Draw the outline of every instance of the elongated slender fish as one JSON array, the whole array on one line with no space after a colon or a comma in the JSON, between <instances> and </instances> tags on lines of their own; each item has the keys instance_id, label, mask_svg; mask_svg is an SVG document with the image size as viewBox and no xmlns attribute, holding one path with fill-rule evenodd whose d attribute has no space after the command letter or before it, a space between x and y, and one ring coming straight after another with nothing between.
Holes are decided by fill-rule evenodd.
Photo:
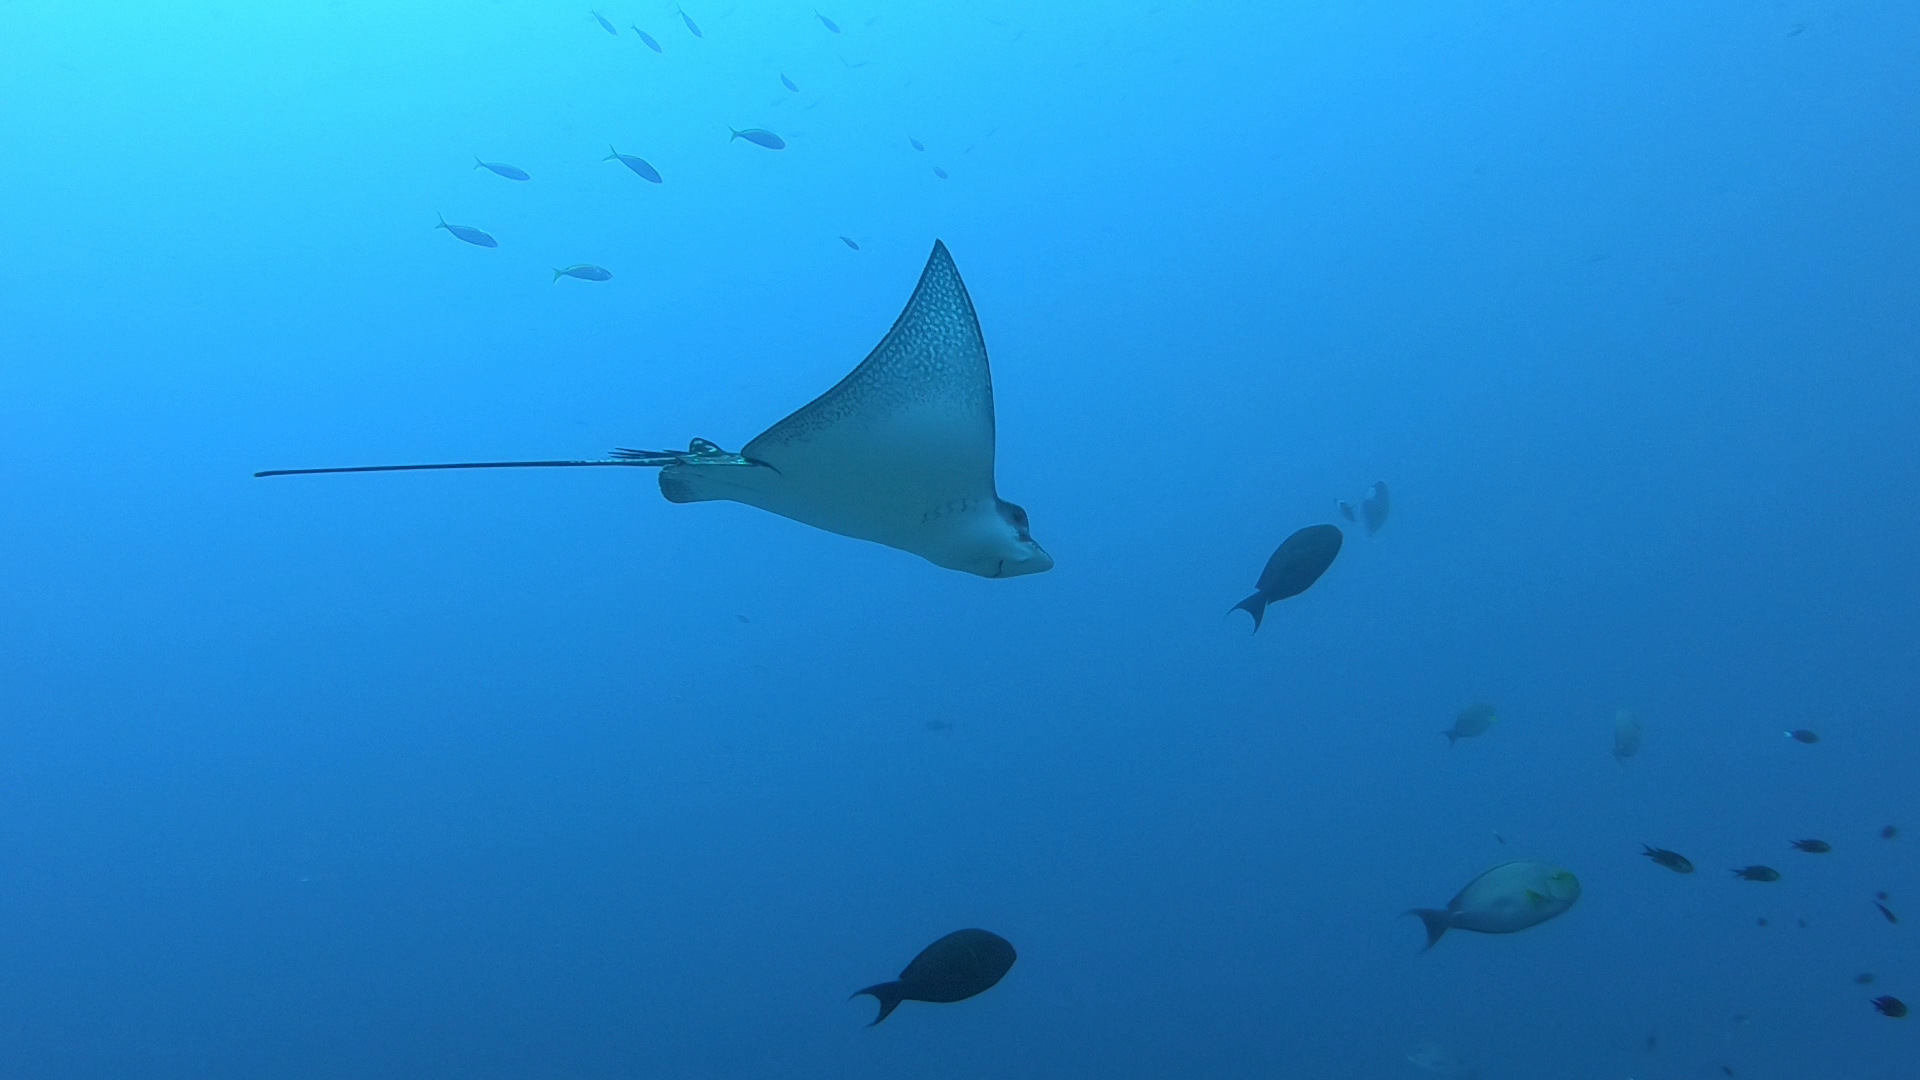
<instances>
[{"instance_id":1,"label":"elongated slender fish","mask_svg":"<svg viewBox=\"0 0 1920 1080\"><path fill-rule=\"evenodd\" d=\"M603 268L592 264L576 264L563 268L554 268L553 281L557 283L563 276L594 282L603 282L611 279L612 274Z\"/></svg>"},{"instance_id":2,"label":"elongated slender fish","mask_svg":"<svg viewBox=\"0 0 1920 1080\"><path fill-rule=\"evenodd\" d=\"M730 139L744 139L753 144L772 150L780 150L785 148L786 144L779 136L767 130L758 128L740 129L730 129L732 134Z\"/></svg>"},{"instance_id":3,"label":"elongated slender fish","mask_svg":"<svg viewBox=\"0 0 1920 1080\"><path fill-rule=\"evenodd\" d=\"M596 10L591 12L591 15L606 32L611 35L617 36L617 30L606 17Z\"/></svg>"},{"instance_id":4,"label":"elongated slender fish","mask_svg":"<svg viewBox=\"0 0 1920 1080\"><path fill-rule=\"evenodd\" d=\"M441 217L436 228L447 230L455 237L470 244L490 248L497 248L497 241L490 235L476 228L462 225L449 224Z\"/></svg>"},{"instance_id":5,"label":"elongated slender fish","mask_svg":"<svg viewBox=\"0 0 1920 1080\"><path fill-rule=\"evenodd\" d=\"M602 161L618 161L638 176L652 183L659 184L663 182L661 174L645 160L635 156L622 154L610 146L610 154Z\"/></svg>"},{"instance_id":6,"label":"elongated slender fish","mask_svg":"<svg viewBox=\"0 0 1920 1080\"><path fill-rule=\"evenodd\" d=\"M651 35L634 25L629 26L646 47L657 53L663 52L662 47Z\"/></svg>"},{"instance_id":7,"label":"elongated slender fish","mask_svg":"<svg viewBox=\"0 0 1920 1080\"><path fill-rule=\"evenodd\" d=\"M835 34L841 33L839 26L832 20L816 10L816 16L826 29Z\"/></svg>"},{"instance_id":8,"label":"elongated slender fish","mask_svg":"<svg viewBox=\"0 0 1920 1080\"><path fill-rule=\"evenodd\" d=\"M787 76L782 72L779 77L781 82L786 89L793 92L799 92L799 87Z\"/></svg>"},{"instance_id":9,"label":"elongated slender fish","mask_svg":"<svg viewBox=\"0 0 1920 1080\"><path fill-rule=\"evenodd\" d=\"M910 137L909 140L910 146L916 151L924 151L925 149L924 145L916 138Z\"/></svg>"},{"instance_id":10,"label":"elongated slender fish","mask_svg":"<svg viewBox=\"0 0 1920 1080\"><path fill-rule=\"evenodd\" d=\"M843 235L838 238L849 248L856 251L860 250L860 245L852 238Z\"/></svg>"},{"instance_id":11,"label":"elongated slender fish","mask_svg":"<svg viewBox=\"0 0 1920 1080\"><path fill-rule=\"evenodd\" d=\"M685 12L683 8L677 8L685 26L696 38L703 38L704 36L700 28L689 15Z\"/></svg>"},{"instance_id":12,"label":"elongated slender fish","mask_svg":"<svg viewBox=\"0 0 1920 1080\"><path fill-rule=\"evenodd\" d=\"M483 161L476 156L476 169L483 168L509 180L520 181L526 181L530 179L529 175L523 170L509 164Z\"/></svg>"}]
</instances>

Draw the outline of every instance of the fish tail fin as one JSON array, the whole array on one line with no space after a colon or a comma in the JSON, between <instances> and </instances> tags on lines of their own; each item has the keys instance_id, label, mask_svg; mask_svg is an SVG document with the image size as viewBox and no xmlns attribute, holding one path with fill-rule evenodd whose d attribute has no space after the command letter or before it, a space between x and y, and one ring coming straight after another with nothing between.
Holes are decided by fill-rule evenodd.
<instances>
[{"instance_id":1,"label":"fish tail fin","mask_svg":"<svg viewBox=\"0 0 1920 1080\"><path fill-rule=\"evenodd\" d=\"M1257 632L1261 625L1266 603L1261 593L1256 592L1229 610L1245 610L1253 617L1253 632Z\"/></svg>"},{"instance_id":2,"label":"fish tail fin","mask_svg":"<svg viewBox=\"0 0 1920 1080\"><path fill-rule=\"evenodd\" d=\"M1447 739L1449 744L1450 749L1454 747L1457 742L1458 737L1453 730L1449 729L1441 732Z\"/></svg>"},{"instance_id":3,"label":"fish tail fin","mask_svg":"<svg viewBox=\"0 0 1920 1080\"><path fill-rule=\"evenodd\" d=\"M440 229L444 229L448 228L447 224L444 219L444 215L437 213L438 223L435 228Z\"/></svg>"},{"instance_id":4,"label":"fish tail fin","mask_svg":"<svg viewBox=\"0 0 1920 1080\"><path fill-rule=\"evenodd\" d=\"M556 283L565 274L564 270L557 268L553 268L553 282Z\"/></svg>"},{"instance_id":5,"label":"fish tail fin","mask_svg":"<svg viewBox=\"0 0 1920 1080\"><path fill-rule=\"evenodd\" d=\"M610 152L608 156L602 159L603 161L616 160L618 157L617 149L610 144Z\"/></svg>"},{"instance_id":6,"label":"fish tail fin","mask_svg":"<svg viewBox=\"0 0 1920 1080\"><path fill-rule=\"evenodd\" d=\"M475 158L475 164L474 168L477 169L485 167L485 162L476 155Z\"/></svg>"},{"instance_id":7,"label":"fish tail fin","mask_svg":"<svg viewBox=\"0 0 1920 1080\"><path fill-rule=\"evenodd\" d=\"M1413 909L1406 913L1419 917L1423 923L1427 936L1427 942L1423 952L1430 949L1437 943L1450 927L1451 912L1437 909Z\"/></svg>"},{"instance_id":8,"label":"fish tail fin","mask_svg":"<svg viewBox=\"0 0 1920 1080\"><path fill-rule=\"evenodd\" d=\"M730 141L741 137L741 132L736 129L732 129L729 125L729 130L731 133Z\"/></svg>"},{"instance_id":9,"label":"fish tail fin","mask_svg":"<svg viewBox=\"0 0 1920 1080\"><path fill-rule=\"evenodd\" d=\"M890 981L865 988L855 992L849 999L863 995L873 996L879 1003L879 1013L869 1026L876 1025L885 1019L904 999L904 989L900 981Z\"/></svg>"}]
</instances>

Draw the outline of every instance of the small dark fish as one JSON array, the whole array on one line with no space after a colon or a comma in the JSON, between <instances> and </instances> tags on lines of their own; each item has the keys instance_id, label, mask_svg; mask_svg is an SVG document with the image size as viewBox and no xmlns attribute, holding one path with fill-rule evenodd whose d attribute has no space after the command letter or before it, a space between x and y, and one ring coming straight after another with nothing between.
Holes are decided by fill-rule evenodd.
<instances>
[{"instance_id":1,"label":"small dark fish","mask_svg":"<svg viewBox=\"0 0 1920 1080\"><path fill-rule=\"evenodd\" d=\"M1797 926L1802 929L1808 928L1808 924L1807 920L1803 918L1796 919Z\"/></svg>"},{"instance_id":2,"label":"small dark fish","mask_svg":"<svg viewBox=\"0 0 1920 1080\"><path fill-rule=\"evenodd\" d=\"M1725 1076L1732 1077L1737 1075L1732 1067L1727 1065L1721 1065L1720 1070Z\"/></svg>"},{"instance_id":3,"label":"small dark fish","mask_svg":"<svg viewBox=\"0 0 1920 1080\"><path fill-rule=\"evenodd\" d=\"M799 87L788 77L782 72L779 77L781 82L786 89L793 92L799 92Z\"/></svg>"},{"instance_id":4,"label":"small dark fish","mask_svg":"<svg viewBox=\"0 0 1920 1080\"><path fill-rule=\"evenodd\" d=\"M931 732L938 732L951 730L955 727L952 721L940 719L928 719L924 725L925 729Z\"/></svg>"},{"instance_id":5,"label":"small dark fish","mask_svg":"<svg viewBox=\"0 0 1920 1080\"><path fill-rule=\"evenodd\" d=\"M1797 36L1804 32L1807 27L1807 23L1794 23L1789 30L1786 36Z\"/></svg>"},{"instance_id":6,"label":"small dark fish","mask_svg":"<svg viewBox=\"0 0 1920 1080\"><path fill-rule=\"evenodd\" d=\"M1387 485L1382 481L1376 481L1369 496L1362 501L1360 509L1369 537L1376 535L1386 522L1389 510L1389 499Z\"/></svg>"},{"instance_id":7,"label":"small dark fish","mask_svg":"<svg viewBox=\"0 0 1920 1080\"><path fill-rule=\"evenodd\" d=\"M924 145L916 138L910 137L909 140L910 146L916 151L924 151L925 149Z\"/></svg>"},{"instance_id":8,"label":"small dark fish","mask_svg":"<svg viewBox=\"0 0 1920 1080\"><path fill-rule=\"evenodd\" d=\"M1255 633L1259 628L1267 605L1300 594L1316 582L1332 563L1340 550L1344 538L1336 526L1324 524L1305 527L1291 534L1272 554L1256 583L1256 592L1229 610L1246 610L1253 617Z\"/></svg>"},{"instance_id":9,"label":"small dark fish","mask_svg":"<svg viewBox=\"0 0 1920 1080\"><path fill-rule=\"evenodd\" d=\"M1643 854L1657 864L1680 874L1691 874L1694 870L1693 864L1685 857L1676 852L1667 849L1655 848L1643 844Z\"/></svg>"},{"instance_id":10,"label":"small dark fish","mask_svg":"<svg viewBox=\"0 0 1920 1080\"><path fill-rule=\"evenodd\" d=\"M1016 961L1015 949L1007 940L983 929L964 929L944 936L921 951L902 972L898 980L874 985L855 992L852 996L868 995L875 997L881 1007L873 1025L880 1023L904 1000L944 1003L957 1002L981 993L998 983Z\"/></svg>"},{"instance_id":11,"label":"small dark fish","mask_svg":"<svg viewBox=\"0 0 1920 1080\"><path fill-rule=\"evenodd\" d=\"M942 167L936 165L932 169L935 176L943 180L949 179L948 174Z\"/></svg>"},{"instance_id":12,"label":"small dark fish","mask_svg":"<svg viewBox=\"0 0 1920 1080\"><path fill-rule=\"evenodd\" d=\"M1875 892L1875 896L1877 900L1886 901L1890 899L1889 895L1885 890Z\"/></svg>"},{"instance_id":13,"label":"small dark fish","mask_svg":"<svg viewBox=\"0 0 1920 1080\"><path fill-rule=\"evenodd\" d=\"M1769 920L1763 916L1756 919L1757 925L1758 927L1765 928L1769 926Z\"/></svg>"},{"instance_id":14,"label":"small dark fish","mask_svg":"<svg viewBox=\"0 0 1920 1080\"><path fill-rule=\"evenodd\" d=\"M1898 834L1898 830L1897 826L1891 824L1883 827L1880 833L1880 837L1885 840L1892 840L1896 838Z\"/></svg>"},{"instance_id":15,"label":"small dark fish","mask_svg":"<svg viewBox=\"0 0 1920 1080\"><path fill-rule=\"evenodd\" d=\"M1808 853L1827 853L1831 851L1831 845L1824 841L1816 839L1804 839L1791 842L1791 848Z\"/></svg>"},{"instance_id":16,"label":"small dark fish","mask_svg":"<svg viewBox=\"0 0 1920 1080\"><path fill-rule=\"evenodd\" d=\"M1450 749L1462 738L1473 738L1483 735L1492 729L1500 720L1497 710L1492 704L1478 703L1468 707L1457 714L1453 726L1449 729L1443 730L1442 734L1448 738Z\"/></svg>"},{"instance_id":17,"label":"small dark fish","mask_svg":"<svg viewBox=\"0 0 1920 1080\"><path fill-rule=\"evenodd\" d=\"M490 248L497 248L497 241L490 235L483 231L468 226L448 224L442 216L436 228L448 230L455 237L470 244Z\"/></svg>"},{"instance_id":18,"label":"small dark fish","mask_svg":"<svg viewBox=\"0 0 1920 1080\"><path fill-rule=\"evenodd\" d=\"M1820 735L1808 729L1794 729L1784 732L1786 736L1798 742L1805 744L1814 744L1820 742Z\"/></svg>"},{"instance_id":19,"label":"small dark fish","mask_svg":"<svg viewBox=\"0 0 1920 1080\"><path fill-rule=\"evenodd\" d=\"M700 28L689 15L685 12L683 8L677 8L687 29L697 38L703 38L704 36Z\"/></svg>"},{"instance_id":20,"label":"small dark fish","mask_svg":"<svg viewBox=\"0 0 1920 1080\"><path fill-rule=\"evenodd\" d=\"M1875 905L1888 922L1897 924L1899 920L1895 914L1883 902L1876 900Z\"/></svg>"},{"instance_id":21,"label":"small dark fish","mask_svg":"<svg viewBox=\"0 0 1920 1080\"><path fill-rule=\"evenodd\" d=\"M592 11L591 15L608 34L617 36L617 30L610 22L607 18L597 11Z\"/></svg>"},{"instance_id":22,"label":"small dark fish","mask_svg":"<svg viewBox=\"0 0 1920 1080\"><path fill-rule=\"evenodd\" d=\"M502 177L516 181L526 181L530 179L529 174L522 170L510 164L487 162L476 157L475 169L484 168Z\"/></svg>"},{"instance_id":23,"label":"small dark fish","mask_svg":"<svg viewBox=\"0 0 1920 1080\"><path fill-rule=\"evenodd\" d=\"M838 238L849 248L856 251L860 250L860 245L852 238L843 235Z\"/></svg>"},{"instance_id":24,"label":"small dark fish","mask_svg":"<svg viewBox=\"0 0 1920 1080\"><path fill-rule=\"evenodd\" d=\"M1659 1045L1659 1041L1657 1033L1650 1033L1646 1038L1644 1042L1644 1050L1647 1052L1657 1052Z\"/></svg>"},{"instance_id":25,"label":"small dark fish","mask_svg":"<svg viewBox=\"0 0 1920 1080\"><path fill-rule=\"evenodd\" d=\"M739 613L735 613L736 620L743 624L749 624L751 621L749 617L744 614Z\"/></svg>"},{"instance_id":26,"label":"small dark fish","mask_svg":"<svg viewBox=\"0 0 1920 1080\"><path fill-rule=\"evenodd\" d=\"M1889 995L1873 999L1872 1003L1876 1010L1891 1018L1905 1018L1908 1014L1908 1007L1898 998Z\"/></svg>"},{"instance_id":27,"label":"small dark fish","mask_svg":"<svg viewBox=\"0 0 1920 1080\"><path fill-rule=\"evenodd\" d=\"M644 45L657 53L661 53L663 50L659 43L650 35L636 26L630 26L630 28L637 35Z\"/></svg>"},{"instance_id":28,"label":"small dark fish","mask_svg":"<svg viewBox=\"0 0 1920 1080\"><path fill-rule=\"evenodd\" d=\"M1731 872L1737 877L1748 881L1763 882L1773 882L1779 880L1781 876L1778 871L1770 867L1758 864L1735 869Z\"/></svg>"},{"instance_id":29,"label":"small dark fish","mask_svg":"<svg viewBox=\"0 0 1920 1080\"><path fill-rule=\"evenodd\" d=\"M657 185L663 182L661 174L645 160L635 156L622 154L610 146L610 153L603 161L618 161L642 178Z\"/></svg>"},{"instance_id":30,"label":"small dark fish","mask_svg":"<svg viewBox=\"0 0 1920 1080\"><path fill-rule=\"evenodd\" d=\"M1507 842L1503 835L1496 830L1493 835L1497 842L1505 846Z\"/></svg>"},{"instance_id":31,"label":"small dark fish","mask_svg":"<svg viewBox=\"0 0 1920 1080\"><path fill-rule=\"evenodd\" d=\"M562 276L575 278L588 281L603 282L611 279L611 273L603 268L590 264L577 264L564 268L555 268L553 281L557 283Z\"/></svg>"},{"instance_id":32,"label":"small dark fish","mask_svg":"<svg viewBox=\"0 0 1920 1080\"><path fill-rule=\"evenodd\" d=\"M732 134L730 139L744 139L753 144L772 150L780 150L785 148L786 144L779 136L767 130L756 128L737 130L729 128Z\"/></svg>"},{"instance_id":33,"label":"small dark fish","mask_svg":"<svg viewBox=\"0 0 1920 1080\"><path fill-rule=\"evenodd\" d=\"M1337 502L1336 506L1338 511L1344 519L1350 522L1354 522L1357 520L1355 510L1353 504L1343 500Z\"/></svg>"},{"instance_id":34,"label":"small dark fish","mask_svg":"<svg viewBox=\"0 0 1920 1080\"><path fill-rule=\"evenodd\" d=\"M1865 985L1871 985L1875 980L1875 976L1869 972L1863 972L1856 975L1853 980L1856 984Z\"/></svg>"},{"instance_id":35,"label":"small dark fish","mask_svg":"<svg viewBox=\"0 0 1920 1080\"><path fill-rule=\"evenodd\" d=\"M817 11L816 16L823 25L832 33L837 34L841 33L839 26L832 20Z\"/></svg>"}]
</instances>

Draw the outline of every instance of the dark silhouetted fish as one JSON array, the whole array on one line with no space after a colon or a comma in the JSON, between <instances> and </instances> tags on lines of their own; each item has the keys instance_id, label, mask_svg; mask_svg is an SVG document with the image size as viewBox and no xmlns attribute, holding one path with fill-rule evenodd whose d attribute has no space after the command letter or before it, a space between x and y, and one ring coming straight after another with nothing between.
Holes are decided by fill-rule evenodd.
<instances>
[{"instance_id":1,"label":"dark silhouetted fish","mask_svg":"<svg viewBox=\"0 0 1920 1080\"><path fill-rule=\"evenodd\" d=\"M911 148L917 151L924 151L925 149L924 145L916 138L910 137L909 141Z\"/></svg>"},{"instance_id":2,"label":"dark silhouetted fish","mask_svg":"<svg viewBox=\"0 0 1920 1080\"><path fill-rule=\"evenodd\" d=\"M1795 729L1785 732L1785 736L1803 744L1814 744L1820 742L1819 734L1807 729Z\"/></svg>"},{"instance_id":3,"label":"dark silhouetted fish","mask_svg":"<svg viewBox=\"0 0 1920 1080\"><path fill-rule=\"evenodd\" d=\"M856 251L860 250L860 245L852 238L843 235L838 238L849 248Z\"/></svg>"},{"instance_id":4,"label":"dark silhouetted fish","mask_svg":"<svg viewBox=\"0 0 1920 1080\"><path fill-rule=\"evenodd\" d=\"M700 28L689 15L685 12L683 8L677 8L686 27L696 38L703 38L704 36Z\"/></svg>"},{"instance_id":5,"label":"dark silhouetted fish","mask_svg":"<svg viewBox=\"0 0 1920 1080\"><path fill-rule=\"evenodd\" d=\"M603 268L592 264L577 264L564 268L554 268L554 276L553 281L557 282L562 276L595 282L603 282L611 279L611 273Z\"/></svg>"},{"instance_id":6,"label":"dark silhouetted fish","mask_svg":"<svg viewBox=\"0 0 1920 1080\"><path fill-rule=\"evenodd\" d=\"M483 161L476 156L476 169L484 168L502 177L516 181L526 181L530 179L529 175L523 170L509 164Z\"/></svg>"},{"instance_id":7,"label":"dark silhouetted fish","mask_svg":"<svg viewBox=\"0 0 1920 1080\"><path fill-rule=\"evenodd\" d=\"M1655 848L1643 844L1643 854L1657 864L1681 874L1690 874L1694 872L1694 867L1690 860L1676 852L1667 849Z\"/></svg>"},{"instance_id":8,"label":"dark silhouetted fish","mask_svg":"<svg viewBox=\"0 0 1920 1080\"><path fill-rule=\"evenodd\" d=\"M1362 501L1360 509L1368 535L1373 536L1385 525L1389 511L1389 499L1387 485L1382 481L1376 481L1369 496Z\"/></svg>"},{"instance_id":9,"label":"dark silhouetted fish","mask_svg":"<svg viewBox=\"0 0 1920 1080\"><path fill-rule=\"evenodd\" d=\"M1460 739L1479 737L1489 731L1501 720L1494 705L1486 703L1475 703L1458 713L1452 727L1441 732L1448 739L1450 748Z\"/></svg>"},{"instance_id":10,"label":"dark silhouetted fish","mask_svg":"<svg viewBox=\"0 0 1920 1080\"><path fill-rule=\"evenodd\" d=\"M948 173L941 167L936 165L932 169L935 176L943 180L948 179Z\"/></svg>"},{"instance_id":11,"label":"dark silhouetted fish","mask_svg":"<svg viewBox=\"0 0 1920 1080\"><path fill-rule=\"evenodd\" d=\"M1908 1007L1898 998L1889 995L1873 999L1872 1003L1877 1011L1891 1018L1905 1018L1908 1014Z\"/></svg>"},{"instance_id":12,"label":"dark silhouetted fish","mask_svg":"<svg viewBox=\"0 0 1920 1080\"><path fill-rule=\"evenodd\" d=\"M1259 629L1267 605L1302 593L1314 584L1333 562L1341 547L1344 538L1336 525L1311 525L1292 533L1273 553L1256 582L1256 592L1229 610L1246 610L1253 617L1255 633Z\"/></svg>"},{"instance_id":13,"label":"dark silhouetted fish","mask_svg":"<svg viewBox=\"0 0 1920 1080\"><path fill-rule=\"evenodd\" d=\"M1337 510L1344 519L1350 522L1354 522L1357 520L1354 506L1349 502L1343 500L1336 502Z\"/></svg>"},{"instance_id":14,"label":"dark silhouetted fish","mask_svg":"<svg viewBox=\"0 0 1920 1080\"><path fill-rule=\"evenodd\" d=\"M617 29L611 24L609 20L596 10L591 12L592 16L605 31L611 35L617 36Z\"/></svg>"},{"instance_id":15,"label":"dark silhouetted fish","mask_svg":"<svg viewBox=\"0 0 1920 1080\"><path fill-rule=\"evenodd\" d=\"M1763 882L1771 882L1778 881L1781 876L1778 871L1770 867L1762 865L1752 865L1736 869L1731 872L1737 877L1748 881Z\"/></svg>"},{"instance_id":16,"label":"dark silhouetted fish","mask_svg":"<svg viewBox=\"0 0 1920 1080\"><path fill-rule=\"evenodd\" d=\"M610 146L610 154L602 161L618 161L642 178L657 185L663 182L661 174L645 160L635 156L622 154Z\"/></svg>"},{"instance_id":17,"label":"dark silhouetted fish","mask_svg":"<svg viewBox=\"0 0 1920 1080\"><path fill-rule=\"evenodd\" d=\"M490 235L483 231L468 226L449 224L441 217L436 228L447 230L458 239L474 245L490 248L497 248L497 241Z\"/></svg>"},{"instance_id":18,"label":"dark silhouetted fish","mask_svg":"<svg viewBox=\"0 0 1920 1080\"><path fill-rule=\"evenodd\" d=\"M1004 939L984 929L964 929L947 935L923 949L902 972L898 980L874 985L855 992L852 996L871 995L880 1003L879 1013L872 1024L878 1025L904 1000L944 1003L956 1002L980 994L1000 981L1016 960L1015 949Z\"/></svg>"},{"instance_id":19,"label":"dark silhouetted fish","mask_svg":"<svg viewBox=\"0 0 1920 1080\"><path fill-rule=\"evenodd\" d=\"M786 144L778 135L764 129L754 128L739 130L729 128L732 134L730 139L744 139L753 144L772 150L780 150L785 148Z\"/></svg>"},{"instance_id":20,"label":"dark silhouetted fish","mask_svg":"<svg viewBox=\"0 0 1920 1080\"><path fill-rule=\"evenodd\" d=\"M788 77L782 72L779 77L781 82L786 89L793 92L799 92L799 87Z\"/></svg>"},{"instance_id":21,"label":"dark silhouetted fish","mask_svg":"<svg viewBox=\"0 0 1920 1080\"><path fill-rule=\"evenodd\" d=\"M1831 845L1823 840L1813 839L1791 841L1791 848L1808 853L1827 853L1831 851Z\"/></svg>"},{"instance_id":22,"label":"dark silhouetted fish","mask_svg":"<svg viewBox=\"0 0 1920 1080\"><path fill-rule=\"evenodd\" d=\"M1863 972L1856 975L1853 980L1856 984L1865 985L1872 984L1875 980L1875 976L1869 972Z\"/></svg>"},{"instance_id":23,"label":"dark silhouetted fish","mask_svg":"<svg viewBox=\"0 0 1920 1080\"><path fill-rule=\"evenodd\" d=\"M835 34L842 32L837 24L826 16L816 11L816 16L826 29Z\"/></svg>"},{"instance_id":24,"label":"dark silhouetted fish","mask_svg":"<svg viewBox=\"0 0 1920 1080\"><path fill-rule=\"evenodd\" d=\"M636 26L629 26L633 31L646 46L657 53L663 52L662 48L658 42L650 35Z\"/></svg>"},{"instance_id":25,"label":"dark silhouetted fish","mask_svg":"<svg viewBox=\"0 0 1920 1080\"><path fill-rule=\"evenodd\" d=\"M1883 827L1880 833L1880 837L1884 840L1893 840L1897 838L1898 832L1897 826L1889 824Z\"/></svg>"},{"instance_id":26,"label":"dark silhouetted fish","mask_svg":"<svg viewBox=\"0 0 1920 1080\"><path fill-rule=\"evenodd\" d=\"M1889 923L1897 924L1899 920L1895 914L1882 902L1876 899L1875 906Z\"/></svg>"},{"instance_id":27,"label":"dark silhouetted fish","mask_svg":"<svg viewBox=\"0 0 1920 1080\"><path fill-rule=\"evenodd\" d=\"M954 728L954 722L942 719L929 719L925 721L924 726L927 731L936 732L948 731Z\"/></svg>"}]
</instances>

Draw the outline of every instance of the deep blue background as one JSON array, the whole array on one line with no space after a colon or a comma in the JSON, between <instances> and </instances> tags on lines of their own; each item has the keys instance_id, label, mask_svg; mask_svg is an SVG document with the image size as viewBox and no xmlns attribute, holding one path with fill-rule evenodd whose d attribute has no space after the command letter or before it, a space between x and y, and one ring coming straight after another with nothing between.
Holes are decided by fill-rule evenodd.
<instances>
[{"instance_id":1,"label":"deep blue background","mask_svg":"<svg viewBox=\"0 0 1920 1080\"><path fill-rule=\"evenodd\" d=\"M1920 331L1920 7L1868 2L838 3L832 36L802 2L700 4L696 41L667 4L610 2L611 38L574 2L277 3L0 0L0 1076L41 1078L1411 1077L1406 1052L1437 1042L1487 1077L1907 1077L1920 1031L1872 1012L1875 992L1920 1002L1915 538ZM954 250L995 360L1001 495L1027 506L1056 571L990 582L734 505L669 506L639 469L250 480L260 467L579 455L707 437L734 448L844 374L892 322L935 236ZM1487 865L1523 853L1573 868L1586 894L1568 916L1513 938L1452 934L1428 955L1408 907L1439 905ZM1012 938L1022 958L1000 988L959 1006L908 1005L880 1028L846 992L892 975L928 940L971 924ZM1280 539L1386 477L1396 514L1250 638L1236 602ZM1505 722L1450 753L1438 730L1473 700L1496 701ZM1624 768L1609 757L1614 709L1640 714L1647 744ZM1682 879L1640 858L1642 841L1681 849L1701 866ZM610 142L661 169L657 188L602 160ZM486 251L432 229L436 212L500 238ZM550 266L607 265L611 283L549 282ZM781 132L783 153L726 140L728 125ZM522 185L470 168L475 153L531 171ZM1776 886L1731 879L1749 861L1782 867ZM1785 850L1800 835L1835 844L1821 859ZM1909 922L1890 926L1870 906L1880 888Z\"/></svg>"}]
</instances>

